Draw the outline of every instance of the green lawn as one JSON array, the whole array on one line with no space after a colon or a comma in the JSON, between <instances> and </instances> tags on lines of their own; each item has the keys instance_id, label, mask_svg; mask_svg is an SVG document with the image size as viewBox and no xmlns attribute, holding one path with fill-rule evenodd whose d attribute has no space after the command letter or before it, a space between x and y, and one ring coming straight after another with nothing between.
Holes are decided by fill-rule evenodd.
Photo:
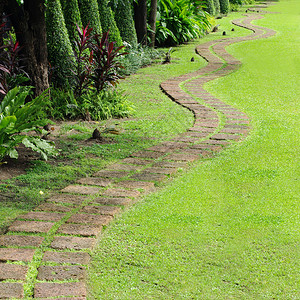
<instances>
[{"instance_id":1,"label":"green lawn","mask_svg":"<svg viewBox=\"0 0 300 300\"><path fill-rule=\"evenodd\" d=\"M300 299L299 200L299 79L300 61L299 2L295 0L282 0L268 10L281 12L281 14L270 14L255 23L275 30L279 33L274 38L241 43L229 47L228 51L243 62L243 66L235 73L207 84L207 89L221 99L247 113L250 118L253 129L251 135L242 143L232 146L213 159L196 164L176 178L168 186L145 198L124 214L105 230L93 255L93 262L89 272L90 299L285 299ZM146 69L136 76L145 75ZM212 37L208 36L201 43Z\"/></svg>"}]
</instances>

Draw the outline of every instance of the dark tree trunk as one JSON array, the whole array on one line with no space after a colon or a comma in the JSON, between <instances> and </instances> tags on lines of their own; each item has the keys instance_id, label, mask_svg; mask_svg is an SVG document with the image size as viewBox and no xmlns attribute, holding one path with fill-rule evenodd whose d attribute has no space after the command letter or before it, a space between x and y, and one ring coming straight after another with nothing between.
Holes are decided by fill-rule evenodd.
<instances>
[{"instance_id":1,"label":"dark tree trunk","mask_svg":"<svg viewBox=\"0 0 300 300\"><path fill-rule=\"evenodd\" d=\"M147 45L147 0L138 0L138 2L134 2L134 13L135 27L137 35L138 43L140 43L143 45Z\"/></svg>"},{"instance_id":2,"label":"dark tree trunk","mask_svg":"<svg viewBox=\"0 0 300 300\"><path fill-rule=\"evenodd\" d=\"M15 0L9 0L5 8L5 12L9 15L16 32L17 39L22 47L23 47L22 52L25 58L26 69L31 79L31 83L35 88L35 94L38 95L42 93L45 89L49 88L48 75L48 66L47 47L46 34L45 9L44 0L25 0L23 5L19 6Z\"/></svg>"},{"instance_id":3,"label":"dark tree trunk","mask_svg":"<svg viewBox=\"0 0 300 300\"><path fill-rule=\"evenodd\" d=\"M150 42L149 46L153 48L154 48L155 44L155 40L156 24L157 6L157 0L151 0L150 12L149 19L150 30L151 29L149 36L150 36Z\"/></svg>"}]
</instances>

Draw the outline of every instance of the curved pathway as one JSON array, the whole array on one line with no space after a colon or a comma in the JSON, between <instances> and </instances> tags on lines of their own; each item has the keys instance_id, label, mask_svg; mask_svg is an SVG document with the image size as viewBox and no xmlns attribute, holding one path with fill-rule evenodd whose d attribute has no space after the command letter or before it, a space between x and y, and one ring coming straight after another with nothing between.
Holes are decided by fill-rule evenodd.
<instances>
[{"instance_id":1,"label":"curved pathway","mask_svg":"<svg viewBox=\"0 0 300 300\"><path fill-rule=\"evenodd\" d=\"M250 130L249 120L246 114L224 103L207 92L203 87L206 82L226 75L239 68L240 62L226 52L225 47L238 42L270 37L276 33L272 30L253 25L251 21L262 18L261 14L247 14L245 19L235 20L233 24L252 30L252 34L246 37L226 38L205 43L196 48L196 52L209 62L205 67L197 71L167 81L161 84L163 91L179 104L192 111L195 117L194 126L184 134L146 150L134 153L129 157L98 172L92 177L80 179L77 184L68 186L39 206L32 212L19 216L8 229L7 233L0 237L0 299L16 298L21 299L63 299L82 300L86 299L87 293L85 282L87 265L89 264L90 252L93 248L103 227L107 225L127 206L133 203L143 193L151 191L154 187L154 183L165 180L179 168L186 166L188 162L212 156L234 141L242 140Z\"/></svg>"}]
</instances>

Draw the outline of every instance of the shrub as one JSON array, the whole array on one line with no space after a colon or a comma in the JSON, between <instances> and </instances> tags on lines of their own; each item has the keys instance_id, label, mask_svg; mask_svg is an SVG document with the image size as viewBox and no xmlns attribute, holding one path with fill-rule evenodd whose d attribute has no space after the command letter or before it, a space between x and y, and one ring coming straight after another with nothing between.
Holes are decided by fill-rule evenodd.
<instances>
[{"instance_id":1,"label":"shrub","mask_svg":"<svg viewBox=\"0 0 300 300\"><path fill-rule=\"evenodd\" d=\"M220 0L220 13L224 14L228 14L229 13L230 3L229 5L229 0Z\"/></svg>"},{"instance_id":2,"label":"shrub","mask_svg":"<svg viewBox=\"0 0 300 300\"><path fill-rule=\"evenodd\" d=\"M85 28L88 24L88 26L92 28L93 28L93 32L96 34L102 34L102 29L100 21L99 10L97 0L78 0L78 3L81 16L82 23Z\"/></svg>"},{"instance_id":3,"label":"shrub","mask_svg":"<svg viewBox=\"0 0 300 300\"><path fill-rule=\"evenodd\" d=\"M15 35L14 37L10 31L5 39L3 34L7 33L5 29L5 23L0 24L0 40L2 41L2 45L0 47L0 99L2 98L1 96L5 95L9 90L29 80L28 76L24 70L22 64L22 59L19 54L21 48L18 41L15 40Z\"/></svg>"},{"instance_id":4,"label":"shrub","mask_svg":"<svg viewBox=\"0 0 300 300\"><path fill-rule=\"evenodd\" d=\"M158 8L158 16L156 30L156 40L158 45L163 46L170 46L183 43L195 38L200 37L211 25L211 18L209 14L199 9L201 2L185 0L162 0Z\"/></svg>"},{"instance_id":5,"label":"shrub","mask_svg":"<svg viewBox=\"0 0 300 300\"><path fill-rule=\"evenodd\" d=\"M214 1L212 0L206 0L206 4L205 11L209 13L211 15L215 15L216 13L215 4L214 6Z\"/></svg>"},{"instance_id":6,"label":"shrub","mask_svg":"<svg viewBox=\"0 0 300 300\"><path fill-rule=\"evenodd\" d=\"M126 76L135 73L138 69L148 65L152 63L153 61L162 57L164 53L163 51L152 48L151 47L143 46L140 44L133 46L129 44L125 43L125 44L127 55L120 57L119 59L123 67L120 71L121 74Z\"/></svg>"},{"instance_id":7,"label":"shrub","mask_svg":"<svg viewBox=\"0 0 300 300\"><path fill-rule=\"evenodd\" d=\"M109 40L110 42L115 41L116 45L121 46L123 45L121 36L115 20L114 17L111 7L108 6L108 0L98 0L99 12L101 24L103 32L110 32L109 36Z\"/></svg>"},{"instance_id":8,"label":"shrub","mask_svg":"<svg viewBox=\"0 0 300 300\"><path fill-rule=\"evenodd\" d=\"M64 91L60 89L51 89L52 100L46 110L49 116L58 120L70 119L101 120L112 118L120 118L128 116L134 112L133 106L127 99L122 92L120 92L115 89L103 90L97 94L95 91L90 91L81 97L76 99L72 91Z\"/></svg>"},{"instance_id":9,"label":"shrub","mask_svg":"<svg viewBox=\"0 0 300 300\"><path fill-rule=\"evenodd\" d=\"M41 154L42 158L46 160L49 155L55 155L57 154L52 144L42 139L38 136L24 135L30 131L35 131L42 134L42 131L39 127L46 125L49 120L40 119L41 111L43 107L46 103L48 98L48 91L46 91L41 95L25 104L25 101L30 94L30 88L26 87L16 87L7 93L0 105L0 162L7 155L13 158L17 158L18 154L16 147L21 143L26 147L28 147Z\"/></svg>"},{"instance_id":10,"label":"shrub","mask_svg":"<svg viewBox=\"0 0 300 300\"><path fill-rule=\"evenodd\" d=\"M219 14L220 12L220 4L219 0L213 0L214 2L214 3L216 14Z\"/></svg>"},{"instance_id":11,"label":"shrub","mask_svg":"<svg viewBox=\"0 0 300 300\"><path fill-rule=\"evenodd\" d=\"M94 86L98 92L102 90L108 86L115 86L122 77L119 73L119 69L124 67L120 63L117 58L128 53L123 52L121 54L120 50L125 46L115 47L113 42L108 42L109 31L103 34L101 40L99 35L95 35L95 43L92 44L92 48L95 68L92 77L94 84Z\"/></svg>"},{"instance_id":12,"label":"shrub","mask_svg":"<svg viewBox=\"0 0 300 300\"><path fill-rule=\"evenodd\" d=\"M47 39L48 53L49 61L53 67L53 72L52 77L53 83L59 86L67 86L72 84L72 74L71 70L75 62L74 59L73 52L65 24L61 6L59 0L48 0L47 5L46 15L47 35Z\"/></svg>"},{"instance_id":13,"label":"shrub","mask_svg":"<svg viewBox=\"0 0 300 300\"><path fill-rule=\"evenodd\" d=\"M136 45L137 43L137 37L135 29L134 22L131 9L131 4L129 0L124 0L122 1L117 1L117 3L114 9L115 19L118 29L119 29L122 40L132 45Z\"/></svg>"},{"instance_id":14,"label":"shrub","mask_svg":"<svg viewBox=\"0 0 300 300\"><path fill-rule=\"evenodd\" d=\"M63 12L68 33L72 46L73 46L73 42L77 36L76 24L77 24L81 27L82 25L80 13L77 0L67 0L64 5L62 5Z\"/></svg>"}]
</instances>

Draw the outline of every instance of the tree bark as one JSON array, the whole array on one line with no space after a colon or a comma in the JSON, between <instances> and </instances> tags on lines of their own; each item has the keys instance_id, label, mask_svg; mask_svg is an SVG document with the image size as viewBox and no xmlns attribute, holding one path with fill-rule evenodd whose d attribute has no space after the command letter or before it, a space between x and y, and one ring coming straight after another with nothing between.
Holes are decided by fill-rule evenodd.
<instances>
[{"instance_id":1,"label":"tree bark","mask_svg":"<svg viewBox=\"0 0 300 300\"><path fill-rule=\"evenodd\" d=\"M25 68L31 79L31 83L35 88L35 94L38 95L42 93L45 89L49 88L48 75L48 68L47 45L46 34L45 11L45 7L44 0L24 0L24 4L20 6L15 0L9 0L5 8L5 12L9 15L16 33L17 39L22 47L22 53L25 58Z\"/></svg>"},{"instance_id":2,"label":"tree bark","mask_svg":"<svg viewBox=\"0 0 300 300\"><path fill-rule=\"evenodd\" d=\"M156 24L157 6L157 0L151 0L150 10L149 21L150 28L151 30L149 34L150 38L150 42L149 46L153 48L155 47L155 40Z\"/></svg>"},{"instance_id":3,"label":"tree bark","mask_svg":"<svg viewBox=\"0 0 300 300\"><path fill-rule=\"evenodd\" d=\"M135 27L137 35L138 43L142 44L143 45L147 45L147 0L138 0L138 2L134 2L134 13Z\"/></svg>"}]
</instances>

